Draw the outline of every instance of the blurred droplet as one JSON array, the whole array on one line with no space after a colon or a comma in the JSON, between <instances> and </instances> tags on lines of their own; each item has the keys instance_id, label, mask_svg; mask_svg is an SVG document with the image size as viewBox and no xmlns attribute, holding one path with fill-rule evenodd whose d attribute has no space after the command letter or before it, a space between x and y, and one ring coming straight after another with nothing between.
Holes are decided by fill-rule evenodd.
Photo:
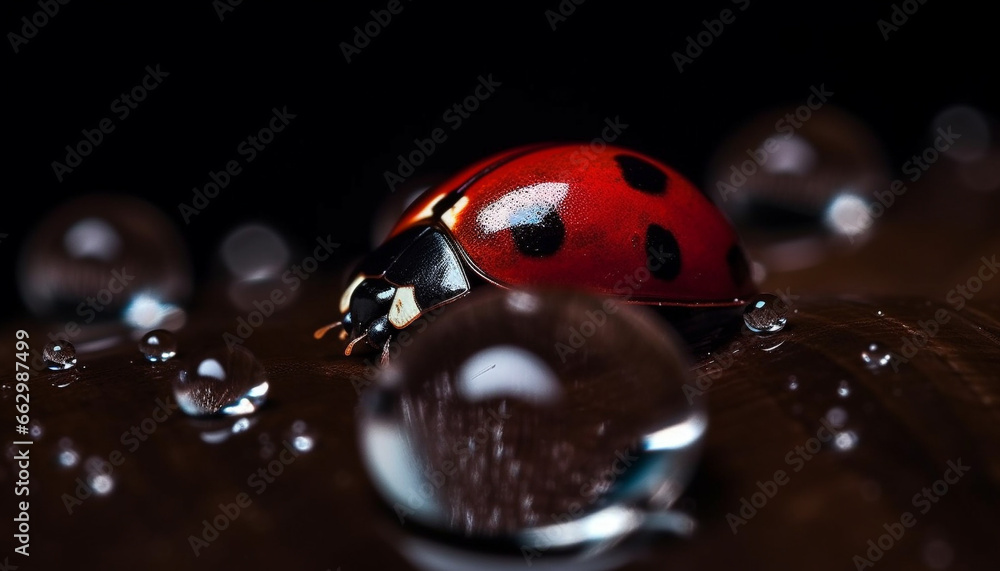
<instances>
[{"instance_id":1,"label":"blurred droplet","mask_svg":"<svg viewBox=\"0 0 1000 571\"><path fill-rule=\"evenodd\" d=\"M143 336L138 345L139 350L149 362L159 362L168 360L176 355L177 347L177 341L175 336L169 331L158 329L147 333Z\"/></svg>"},{"instance_id":2,"label":"blurred droplet","mask_svg":"<svg viewBox=\"0 0 1000 571\"><path fill-rule=\"evenodd\" d=\"M249 350L237 345L230 349L222 348L211 350L192 359L186 367L181 369L173 384L173 391L181 410L192 416L238 416L253 413L266 402L269 386L264 368Z\"/></svg>"},{"instance_id":3,"label":"blurred droplet","mask_svg":"<svg viewBox=\"0 0 1000 571\"><path fill-rule=\"evenodd\" d=\"M69 369L73 368L77 363L76 349L72 343L63 339L49 342L43 349L43 360L47 368L55 371Z\"/></svg>"},{"instance_id":4,"label":"blurred droplet","mask_svg":"<svg viewBox=\"0 0 1000 571\"><path fill-rule=\"evenodd\" d=\"M91 194L59 205L42 220L28 238L20 254L17 278L23 302L36 316L72 320L81 325L118 319L132 297L144 292L166 303L178 304L187 298L192 288L191 266L184 243L172 220L149 203L127 195Z\"/></svg>"},{"instance_id":5,"label":"blurred droplet","mask_svg":"<svg viewBox=\"0 0 1000 571\"><path fill-rule=\"evenodd\" d=\"M258 224L247 224L234 230L224 239L221 249L221 257L229 272L237 278L251 280L260 280L278 275L288 268L290 261L290 251L284 240L274 229Z\"/></svg>"},{"instance_id":6,"label":"blurred droplet","mask_svg":"<svg viewBox=\"0 0 1000 571\"><path fill-rule=\"evenodd\" d=\"M74 448L72 442L69 438L63 437L59 443L59 451L57 457L59 465L66 468L72 467L77 465L80 457L78 452Z\"/></svg>"},{"instance_id":7,"label":"blurred droplet","mask_svg":"<svg viewBox=\"0 0 1000 571\"><path fill-rule=\"evenodd\" d=\"M928 137L932 140L948 138L950 145L944 152L945 155L958 161L967 163L976 161L984 157L992 142L991 123L988 117L978 109L965 105L954 105L943 110L931 120Z\"/></svg>"},{"instance_id":8,"label":"blurred droplet","mask_svg":"<svg viewBox=\"0 0 1000 571\"><path fill-rule=\"evenodd\" d=\"M620 537L645 526L688 528L664 510L678 499L694 469L707 418L697 401L690 404L683 391L690 367L681 343L668 326L643 309L622 306L613 314L603 312L601 300L562 293L530 293L537 309L525 314L510 303L510 291L484 290L443 315L383 370L376 385L364 393L358 419L359 442L369 474L386 501L415 521L464 537L515 537L529 545L551 532L566 546ZM597 313L607 318L581 343L570 332Z\"/></svg>"},{"instance_id":9,"label":"blurred droplet","mask_svg":"<svg viewBox=\"0 0 1000 571\"><path fill-rule=\"evenodd\" d=\"M826 412L826 419L834 428L840 428L844 426L848 419L848 414L842 407L834 407Z\"/></svg>"},{"instance_id":10,"label":"blurred droplet","mask_svg":"<svg viewBox=\"0 0 1000 571\"><path fill-rule=\"evenodd\" d=\"M135 330L144 331L157 328L175 331L183 327L186 320L186 311L170 303L166 303L147 293L141 293L131 297L123 312L123 319L126 325Z\"/></svg>"},{"instance_id":11,"label":"blurred droplet","mask_svg":"<svg viewBox=\"0 0 1000 571\"><path fill-rule=\"evenodd\" d=\"M786 324L788 307L781 299L772 294L758 294L749 301L743 313L744 322L749 330L755 333L774 333L782 330Z\"/></svg>"},{"instance_id":12,"label":"blurred droplet","mask_svg":"<svg viewBox=\"0 0 1000 571\"><path fill-rule=\"evenodd\" d=\"M826 104L815 110L802 106L763 112L735 131L715 152L704 187L709 195L731 219L739 232L751 258L764 265L767 271L786 271L817 265L834 251L857 247L870 231L873 219L861 215L865 205L874 199L873 192L888 189L890 169L880 141L866 124L844 110Z\"/></svg>"},{"instance_id":13,"label":"blurred droplet","mask_svg":"<svg viewBox=\"0 0 1000 571\"><path fill-rule=\"evenodd\" d=\"M841 451L847 451L852 449L856 446L858 439L856 434L852 431L838 432L834 439L834 447Z\"/></svg>"}]
</instances>

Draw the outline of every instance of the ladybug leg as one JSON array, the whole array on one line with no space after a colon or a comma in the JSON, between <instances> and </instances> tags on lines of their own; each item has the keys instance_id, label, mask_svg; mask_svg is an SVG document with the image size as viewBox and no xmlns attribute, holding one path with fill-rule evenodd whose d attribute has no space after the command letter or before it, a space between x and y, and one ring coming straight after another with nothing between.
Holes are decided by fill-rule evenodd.
<instances>
[{"instance_id":1,"label":"ladybug leg","mask_svg":"<svg viewBox=\"0 0 1000 571\"><path fill-rule=\"evenodd\" d=\"M387 339L383 347L380 359L380 366L383 367L387 364L389 359L389 355L390 341Z\"/></svg>"},{"instance_id":2,"label":"ladybug leg","mask_svg":"<svg viewBox=\"0 0 1000 571\"><path fill-rule=\"evenodd\" d=\"M343 321L338 321L319 328L313 334L314 339L320 340L326 333L333 329L342 325Z\"/></svg>"}]
</instances>

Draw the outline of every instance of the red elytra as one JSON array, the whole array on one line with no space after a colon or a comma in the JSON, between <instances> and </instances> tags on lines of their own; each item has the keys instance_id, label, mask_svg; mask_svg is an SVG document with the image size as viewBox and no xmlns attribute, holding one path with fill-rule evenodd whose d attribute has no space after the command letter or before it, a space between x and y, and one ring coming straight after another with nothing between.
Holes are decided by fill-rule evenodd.
<instances>
[{"instance_id":1,"label":"red elytra","mask_svg":"<svg viewBox=\"0 0 1000 571\"><path fill-rule=\"evenodd\" d=\"M652 157L624 148L609 146L599 153L582 152L580 145L536 145L505 151L471 165L422 195L408 208L390 233L390 238L418 225L435 224L446 229L461 251L469 268L483 279L506 288L537 285L582 289L601 295L627 297L631 302L671 306L738 306L757 291L749 278L747 262L734 229L717 207L680 173Z\"/></svg>"}]
</instances>

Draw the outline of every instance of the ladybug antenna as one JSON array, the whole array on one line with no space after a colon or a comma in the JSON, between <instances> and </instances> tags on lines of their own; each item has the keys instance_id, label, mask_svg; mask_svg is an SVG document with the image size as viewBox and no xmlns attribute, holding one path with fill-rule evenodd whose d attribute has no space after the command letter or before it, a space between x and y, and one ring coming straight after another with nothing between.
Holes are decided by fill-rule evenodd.
<instances>
[{"instance_id":1,"label":"ladybug antenna","mask_svg":"<svg viewBox=\"0 0 1000 571\"><path fill-rule=\"evenodd\" d=\"M333 329L342 325L342 321L338 321L322 327L316 330L313 334L314 339L321 339L329 330Z\"/></svg>"},{"instance_id":2,"label":"ladybug antenna","mask_svg":"<svg viewBox=\"0 0 1000 571\"><path fill-rule=\"evenodd\" d=\"M358 337L354 339L350 342L345 350L345 355L348 356L350 355L355 344L362 340L366 338L368 333L367 334L367 330L365 333Z\"/></svg>"}]
</instances>

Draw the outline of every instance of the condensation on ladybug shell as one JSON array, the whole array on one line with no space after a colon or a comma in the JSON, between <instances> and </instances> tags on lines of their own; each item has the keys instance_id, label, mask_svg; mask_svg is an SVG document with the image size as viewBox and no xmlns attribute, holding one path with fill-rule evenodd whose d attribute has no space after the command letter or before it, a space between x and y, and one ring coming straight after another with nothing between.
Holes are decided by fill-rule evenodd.
<instances>
[{"instance_id":1,"label":"condensation on ladybug shell","mask_svg":"<svg viewBox=\"0 0 1000 571\"><path fill-rule=\"evenodd\" d=\"M357 416L359 444L368 473L387 504L407 520L461 537L515 539L526 546L554 541L557 547L606 541L649 526L680 533L691 531L690 518L670 516L694 469L708 418L700 402L684 394L690 367L680 341L667 324L648 311L579 294L491 289L479 290L449 307L407 346L397 350L375 384L365 390Z\"/></svg>"}]
</instances>

